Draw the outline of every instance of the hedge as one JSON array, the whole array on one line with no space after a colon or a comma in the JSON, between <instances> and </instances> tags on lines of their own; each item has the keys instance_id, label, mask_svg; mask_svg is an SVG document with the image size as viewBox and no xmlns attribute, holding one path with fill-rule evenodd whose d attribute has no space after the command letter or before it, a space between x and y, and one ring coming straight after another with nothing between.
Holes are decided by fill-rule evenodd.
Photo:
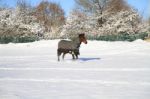
<instances>
[{"instance_id":1,"label":"hedge","mask_svg":"<svg viewBox=\"0 0 150 99\"><path fill-rule=\"evenodd\" d=\"M86 37L90 40L96 40L109 41L133 41L137 39L145 39L148 35L148 33L144 33L146 32L143 33L135 34L121 33L117 35L111 34L113 35L109 35L97 36L98 35L92 36L88 36Z\"/></svg>"},{"instance_id":2,"label":"hedge","mask_svg":"<svg viewBox=\"0 0 150 99\"><path fill-rule=\"evenodd\" d=\"M6 36L1 36L0 39L0 43L2 44L6 44L11 42L14 43L20 43L33 42L38 40L38 38L33 36L29 36L31 37L27 36L20 37Z\"/></svg>"}]
</instances>

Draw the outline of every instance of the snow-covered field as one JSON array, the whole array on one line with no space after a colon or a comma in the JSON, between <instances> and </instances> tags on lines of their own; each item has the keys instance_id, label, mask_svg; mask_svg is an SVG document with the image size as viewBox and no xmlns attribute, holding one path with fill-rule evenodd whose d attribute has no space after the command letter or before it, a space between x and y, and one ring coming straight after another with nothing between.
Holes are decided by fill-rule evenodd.
<instances>
[{"instance_id":1,"label":"snow-covered field","mask_svg":"<svg viewBox=\"0 0 150 99\"><path fill-rule=\"evenodd\" d=\"M150 43L140 40L132 42L115 42L93 41L89 41L87 45L82 44L80 50L81 55L79 56L79 60L75 61L71 60L71 55L66 55L65 60L57 61L57 57L56 53L58 40L51 40L47 41L40 41L31 43L19 44L0 44L0 99L150 99Z\"/></svg>"}]
</instances>

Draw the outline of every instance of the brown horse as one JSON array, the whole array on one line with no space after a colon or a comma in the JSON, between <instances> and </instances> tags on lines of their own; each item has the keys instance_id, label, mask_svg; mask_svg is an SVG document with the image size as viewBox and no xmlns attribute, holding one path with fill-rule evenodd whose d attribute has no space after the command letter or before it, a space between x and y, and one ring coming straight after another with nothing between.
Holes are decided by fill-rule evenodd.
<instances>
[{"instance_id":1,"label":"brown horse","mask_svg":"<svg viewBox=\"0 0 150 99\"><path fill-rule=\"evenodd\" d=\"M62 52L63 54L62 58L64 59L65 54L69 53L72 54L72 58L75 59L75 55L77 60L78 58L79 53L80 55L79 49L82 42L86 44L87 44L87 40L85 36L85 34L80 34L79 33L78 38L73 39L72 41L64 40L59 41L58 46L57 52L58 58L58 62L60 60L59 57L61 54Z\"/></svg>"}]
</instances>

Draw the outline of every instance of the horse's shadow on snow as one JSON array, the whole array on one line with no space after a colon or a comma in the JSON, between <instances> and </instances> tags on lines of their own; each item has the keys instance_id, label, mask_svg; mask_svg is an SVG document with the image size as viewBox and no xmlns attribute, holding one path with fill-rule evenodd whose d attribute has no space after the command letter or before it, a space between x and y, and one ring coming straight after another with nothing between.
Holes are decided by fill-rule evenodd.
<instances>
[{"instance_id":1,"label":"horse's shadow on snow","mask_svg":"<svg viewBox=\"0 0 150 99\"><path fill-rule=\"evenodd\" d=\"M78 58L78 60L83 61L89 61L96 60L100 60L102 58Z\"/></svg>"}]
</instances>

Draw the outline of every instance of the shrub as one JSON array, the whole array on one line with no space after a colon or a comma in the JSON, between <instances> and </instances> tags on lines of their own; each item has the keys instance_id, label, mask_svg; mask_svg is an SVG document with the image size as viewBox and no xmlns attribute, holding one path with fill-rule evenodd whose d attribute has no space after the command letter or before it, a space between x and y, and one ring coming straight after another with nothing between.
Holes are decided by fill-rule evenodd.
<instances>
[{"instance_id":1,"label":"shrub","mask_svg":"<svg viewBox=\"0 0 150 99\"><path fill-rule=\"evenodd\" d=\"M7 36L1 36L0 39L0 43L2 44L6 44L11 42L14 43L20 43L33 42L39 39L37 38L39 37L33 36L28 37L30 36L19 37Z\"/></svg>"},{"instance_id":2,"label":"shrub","mask_svg":"<svg viewBox=\"0 0 150 99\"><path fill-rule=\"evenodd\" d=\"M143 33L135 34L121 33L117 35L111 34L113 35L106 35L100 36L94 35L96 36L88 36L87 38L90 40L96 40L109 41L133 41L137 39L143 39L148 36L148 33L144 33L146 32Z\"/></svg>"}]
</instances>

